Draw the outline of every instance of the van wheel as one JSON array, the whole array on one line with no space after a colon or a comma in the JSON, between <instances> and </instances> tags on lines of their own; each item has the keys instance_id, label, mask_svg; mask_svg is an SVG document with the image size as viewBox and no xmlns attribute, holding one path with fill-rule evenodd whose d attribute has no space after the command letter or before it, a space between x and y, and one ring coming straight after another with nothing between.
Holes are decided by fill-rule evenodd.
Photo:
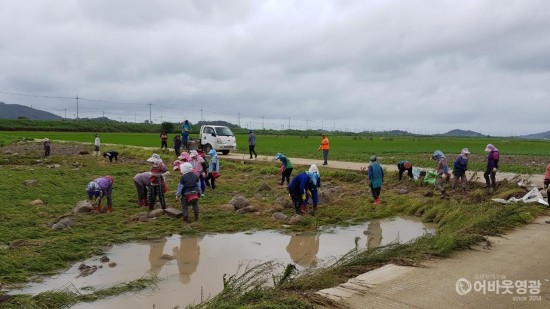
<instances>
[{"instance_id":1,"label":"van wheel","mask_svg":"<svg viewBox=\"0 0 550 309\"><path fill-rule=\"evenodd\" d=\"M212 146L210 144L206 144L203 148L203 150L204 154L208 154L210 151L211 149L212 151Z\"/></svg>"},{"instance_id":2,"label":"van wheel","mask_svg":"<svg viewBox=\"0 0 550 309\"><path fill-rule=\"evenodd\" d=\"M222 154L225 155L227 155L229 152L229 150L222 150Z\"/></svg>"}]
</instances>

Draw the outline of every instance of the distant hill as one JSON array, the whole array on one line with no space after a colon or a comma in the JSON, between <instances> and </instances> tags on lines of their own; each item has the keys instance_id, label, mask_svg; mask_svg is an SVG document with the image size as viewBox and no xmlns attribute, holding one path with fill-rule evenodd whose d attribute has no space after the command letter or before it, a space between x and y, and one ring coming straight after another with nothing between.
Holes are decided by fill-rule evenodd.
<instances>
[{"instance_id":1,"label":"distant hill","mask_svg":"<svg viewBox=\"0 0 550 309\"><path fill-rule=\"evenodd\" d=\"M15 119L23 117L33 120L61 120L64 118L57 115L47 112L39 110L29 107L17 104L7 104L0 101L0 118L9 119Z\"/></svg>"},{"instance_id":2,"label":"distant hill","mask_svg":"<svg viewBox=\"0 0 550 309\"><path fill-rule=\"evenodd\" d=\"M532 134L520 136L521 138L538 139L550 139L550 131L546 131L546 132Z\"/></svg>"},{"instance_id":3,"label":"distant hill","mask_svg":"<svg viewBox=\"0 0 550 309\"><path fill-rule=\"evenodd\" d=\"M455 129L443 134L440 134L440 136L444 136L463 137L483 137L487 136L480 133L469 130L465 130Z\"/></svg>"}]
</instances>

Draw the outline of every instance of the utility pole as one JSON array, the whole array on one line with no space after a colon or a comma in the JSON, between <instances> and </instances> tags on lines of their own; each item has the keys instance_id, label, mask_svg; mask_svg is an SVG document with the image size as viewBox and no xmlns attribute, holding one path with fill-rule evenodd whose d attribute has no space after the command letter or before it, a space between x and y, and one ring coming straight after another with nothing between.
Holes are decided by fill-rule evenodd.
<instances>
[{"instance_id":1,"label":"utility pole","mask_svg":"<svg viewBox=\"0 0 550 309\"><path fill-rule=\"evenodd\" d=\"M290 118L289 116L288 121L289 121L288 124L288 129L290 130L291 129Z\"/></svg>"},{"instance_id":2,"label":"utility pole","mask_svg":"<svg viewBox=\"0 0 550 309\"><path fill-rule=\"evenodd\" d=\"M265 130L264 123L264 116L262 116L262 130Z\"/></svg>"},{"instance_id":3,"label":"utility pole","mask_svg":"<svg viewBox=\"0 0 550 309\"><path fill-rule=\"evenodd\" d=\"M149 118L150 121L150 125L152 123L151 110L151 105L153 104L149 103L148 106L149 104L150 116L150 120Z\"/></svg>"},{"instance_id":4,"label":"utility pole","mask_svg":"<svg viewBox=\"0 0 550 309\"><path fill-rule=\"evenodd\" d=\"M76 113L77 111L76 116L77 121L79 118L79 98L77 94L76 99L76 107L77 105Z\"/></svg>"},{"instance_id":5,"label":"utility pole","mask_svg":"<svg viewBox=\"0 0 550 309\"><path fill-rule=\"evenodd\" d=\"M240 111L238 114L238 125L240 128L241 123L240 125Z\"/></svg>"},{"instance_id":6,"label":"utility pole","mask_svg":"<svg viewBox=\"0 0 550 309\"><path fill-rule=\"evenodd\" d=\"M63 118L67 119L67 108L64 109L65 115L65 117Z\"/></svg>"},{"instance_id":7,"label":"utility pole","mask_svg":"<svg viewBox=\"0 0 550 309\"><path fill-rule=\"evenodd\" d=\"M137 113L135 113L135 123L137 123Z\"/></svg>"},{"instance_id":8,"label":"utility pole","mask_svg":"<svg viewBox=\"0 0 550 309\"><path fill-rule=\"evenodd\" d=\"M203 115L203 111L202 106L200 110L201 112L201 121L204 121Z\"/></svg>"}]
</instances>

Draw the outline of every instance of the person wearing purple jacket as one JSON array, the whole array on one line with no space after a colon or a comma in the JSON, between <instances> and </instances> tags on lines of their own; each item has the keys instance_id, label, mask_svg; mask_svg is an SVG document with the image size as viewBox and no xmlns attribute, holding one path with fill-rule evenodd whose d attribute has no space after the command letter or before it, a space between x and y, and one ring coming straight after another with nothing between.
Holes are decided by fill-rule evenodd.
<instances>
[{"instance_id":1,"label":"person wearing purple jacket","mask_svg":"<svg viewBox=\"0 0 550 309\"><path fill-rule=\"evenodd\" d=\"M114 181L113 176L106 176L97 178L89 183L86 188L89 200L92 204L97 201L97 204L94 210L99 213L102 211L101 202L103 197L106 196L107 200L107 206L108 206L106 210L108 213L112 213L112 188Z\"/></svg>"},{"instance_id":2,"label":"person wearing purple jacket","mask_svg":"<svg viewBox=\"0 0 550 309\"><path fill-rule=\"evenodd\" d=\"M485 170L484 176L486 183L486 188L496 189L496 173L499 167L498 162L499 164L499 158L500 154L497 148L493 144L488 144L485 149L486 152L488 152L487 163L486 172Z\"/></svg>"}]
</instances>

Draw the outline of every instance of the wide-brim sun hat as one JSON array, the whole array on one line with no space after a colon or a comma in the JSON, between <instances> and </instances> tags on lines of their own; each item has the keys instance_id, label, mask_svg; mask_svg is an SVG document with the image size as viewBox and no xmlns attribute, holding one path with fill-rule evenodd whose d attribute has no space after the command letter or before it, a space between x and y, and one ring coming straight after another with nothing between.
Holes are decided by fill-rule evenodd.
<instances>
[{"instance_id":1,"label":"wide-brim sun hat","mask_svg":"<svg viewBox=\"0 0 550 309\"><path fill-rule=\"evenodd\" d=\"M373 162L377 161L378 159L376 155L372 155L370 158L370 161Z\"/></svg>"},{"instance_id":2,"label":"wide-brim sun hat","mask_svg":"<svg viewBox=\"0 0 550 309\"><path fill-rule=\"evenodd\" d=\"M159 159L162 163L162 160L160 156L158 154L154 153L151 157L147 159L147 162L154 163L158 162Z\"/></svg>"}]
</instances>

